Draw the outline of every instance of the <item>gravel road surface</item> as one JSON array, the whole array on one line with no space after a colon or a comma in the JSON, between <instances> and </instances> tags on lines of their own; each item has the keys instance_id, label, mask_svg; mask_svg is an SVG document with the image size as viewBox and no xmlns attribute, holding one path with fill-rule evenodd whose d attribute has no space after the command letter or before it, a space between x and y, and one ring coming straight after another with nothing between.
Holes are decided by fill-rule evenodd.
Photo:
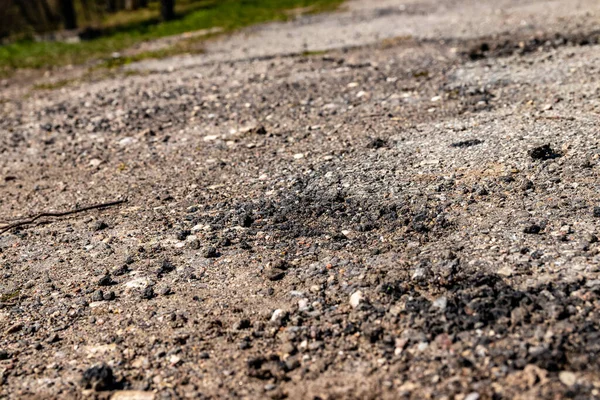
<instances>
[{"instance_id":1,"label":"gravel road surface","mask_svg":"<svg viewBox=\"0 0 600 400\"><path fill-rule=\"evenodd\" d=\"M57 217L47 216L0 234L0 397L12 399L318 399L600 399L600 3L596 0L412 0L353 0L336 13L301 17L291 22L259 26L208 42L205 54L139 62L113 78L23 96L22 84L9 83L0 106L0 227L44 211L61 212L124 198L125 204Z\"/></svg>"}]
</instances>

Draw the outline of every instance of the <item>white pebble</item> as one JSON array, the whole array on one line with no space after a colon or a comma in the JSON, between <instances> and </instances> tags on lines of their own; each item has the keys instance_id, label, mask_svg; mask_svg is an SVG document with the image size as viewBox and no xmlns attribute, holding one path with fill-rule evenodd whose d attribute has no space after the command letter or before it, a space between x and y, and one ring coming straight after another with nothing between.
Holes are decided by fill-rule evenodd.
<instances>
[{"instance_id":1,"label":"white pebble","mask_svg":"<svg viewBox=\"0 0 600 400\"><path fill-rule=\"evenodd\" d=\"M364 295L363 294L361 290L354 292L350 297L350 305L354 308L358 307L364 299Z\"/></svg>"}]
</instances>

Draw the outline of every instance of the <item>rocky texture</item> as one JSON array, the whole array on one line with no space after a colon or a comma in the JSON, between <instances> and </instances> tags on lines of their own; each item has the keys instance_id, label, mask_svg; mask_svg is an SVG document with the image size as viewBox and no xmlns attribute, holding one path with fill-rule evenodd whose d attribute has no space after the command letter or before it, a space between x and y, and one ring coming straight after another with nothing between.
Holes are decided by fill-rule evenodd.
<instances>
[{"instance_id":1,"label":"rocky texture","mask_svg":"<svg viewBox=\"0 0 600 400\"><path fill-rule=\"evenodd\" d=\"M463 1L437 2L425 0L408 4L400 1L358 1L349 3L350 11L251 30L280 40L289 29L302 37L301 21L324 21L330 28L314 38L338 31L359 47L318 54L281 55L265 41L256 51L275 52L270 59L243 58L222 60L209 51L202 62L181 70L108 80L19 99L10 95L0 108L0 219L8 220L45 210L61 210L127 196L126 205L50 221L0 235L0 396L12 398L78 398L82 396L128 398L459 398L598 398L598 333L600 294L598 231L598 112L600 49L593 24L600 16L596 1ZM384 23L383 30L415 25L414 37L362 42L368 26ZM223 48L246 39L236 35L222 39Z\"/></svg>"}]
</instances>

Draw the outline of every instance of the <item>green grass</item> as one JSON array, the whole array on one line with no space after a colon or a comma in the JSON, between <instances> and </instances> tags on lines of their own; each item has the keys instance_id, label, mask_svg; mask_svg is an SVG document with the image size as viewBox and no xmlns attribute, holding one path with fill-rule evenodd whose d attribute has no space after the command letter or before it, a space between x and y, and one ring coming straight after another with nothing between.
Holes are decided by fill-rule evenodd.
<instances>
[{"instance_id":1,"label":"green grass","mask_svg":"<svg viewBox=\"0 0 600 400\"><path fill-rule=\"evenodd\" d=\"M104 34L100 38L78 43L24 41L0 46L0 73L20 68L45 68L73 64L80 64L97 59L108 59L113 52L121 51L142 41L220 26L225 32L261 22L277 20L286 20L289 16L289 9L310 7L311 13L335 9L344 0L177 0L178 20L161 23L158 19L158 11L154 2L151 9L111 15L104 20L102 26ZM158 57L189 50L185 45L161 52L144 53L136 58Z\"/></svg>"},{"instance_id":2,"label":"green grass","mask_svg":"<svg viewBox=\"0 0 600 400\"><path fill-rule=\"evenodd\" d=\"M313 51L305 51L301 53L302 56L307 57L312 57L325 55L329 52L325 50L315 50Z\"/></svg>"}]
</instances>

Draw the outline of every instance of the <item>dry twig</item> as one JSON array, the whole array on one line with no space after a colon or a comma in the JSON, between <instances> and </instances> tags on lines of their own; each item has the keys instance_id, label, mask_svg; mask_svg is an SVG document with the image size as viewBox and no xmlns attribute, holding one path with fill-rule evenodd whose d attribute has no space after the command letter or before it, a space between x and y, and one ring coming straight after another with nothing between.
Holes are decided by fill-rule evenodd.
<instances>
[{"instance_id":1,"label":"dry twig","mask_svg":"<svg viewBox=\"0 0 600 400\"><path fill-rule=\"evenodd\" d=\"M127 202L127 198L115 201L103 203L96 204L72 210L61 212L43 212L35 215L26 219L6 226L0 227L0 235L14 228L20 227L22 226L31 224L40 218L45 217L60 217L74 214L96 209L106 208L122 204Z\"/></svg>"}]
</instances>

